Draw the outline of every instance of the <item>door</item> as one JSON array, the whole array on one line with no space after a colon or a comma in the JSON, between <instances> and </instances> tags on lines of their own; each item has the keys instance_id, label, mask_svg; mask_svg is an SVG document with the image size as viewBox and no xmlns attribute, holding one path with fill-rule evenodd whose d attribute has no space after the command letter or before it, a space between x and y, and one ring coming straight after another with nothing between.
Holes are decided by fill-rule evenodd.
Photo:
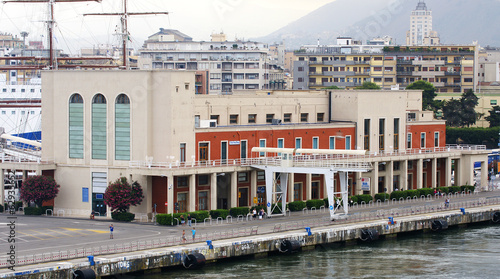
<instances>
[{"instance_id":1,"label":"door","mask_svg":"<svg viewBox=\"0 0 500 279\"><path fill-rule=\"evenodd\" d=\"M179 208L178 212L187 212L187 193L178 193L177 197L177 201L179 206Z\"/></svg>"},{"instance_id":2,"label":"door","mask_svg":"<svg viewBox=\"0 0 500 279\"><path fill-rule=\"evenodd\" d=\"M238 197L238 206L240 207L244 207L248 206L248 188L239 188Z\"/></svg>"},{"instance_id":3,"label":"door","mask_svg":"<svg viewBox=\"0 0 500 279\"><path fill-rule=\"evenodd\" d=\"M199 195L198 211L199 210L208 210L208 191L200 191L198 195Z\"/></svg>"},{"instance_id":4,"label":"door","mask_svg":"<svg viewBox=\"0 0 500 279\"><path fill-rule=\"evenodd\" d=\"M209 157L209 143L200 143L199 146L199 160L200 162L204 162L208 161Z\"/></svg>"}]
</instances>

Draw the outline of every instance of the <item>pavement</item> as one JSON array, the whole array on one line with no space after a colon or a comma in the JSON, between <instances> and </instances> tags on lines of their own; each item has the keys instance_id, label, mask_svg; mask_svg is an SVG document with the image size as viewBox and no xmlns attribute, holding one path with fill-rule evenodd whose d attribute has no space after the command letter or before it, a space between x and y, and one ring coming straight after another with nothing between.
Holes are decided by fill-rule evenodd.
<instances>
[{"instance_id":1,"label":"pavement","mask_svg":"<svg viewBox=\"0 0 500 279\"><path fill-rule=\"evenodd\" d=\"M14 236L17 256L31 255L69 250L97 247L105 245L121 244L137 241L148 241L172 237L178 237L182 236L182 230L186 230L186 238L191 239L191 228L187 226L160 226L150 222L146 223L137 222L127 223L118 222L102 217L97 217L93 220L63 217L25 216L21 213L17 215L0 214L0 251L7 251L13 243L9 243L9 237L12 233L10 227L11 221L15 221ZM276 223L290 223L314 220L323 220L324 224L329 224L329 212L309 211L307 215L302 212L294 212L289 216L239 222L235 218L229 223L218 224L214 221L212 225L196 224L197 235L218 232L247 229L258 225L258 235L272 233ZM364 207L349 208L349 216L398 208L401 209L429 205L440 207L444 206L444 198L421 201L422 200L393 204L383 204ZM500 191L489 191L467 196L451 198L451 203L483 199L500 199ZM110 240L109 225L114 224L114 238Z\"/></svg>"}]
</instances>

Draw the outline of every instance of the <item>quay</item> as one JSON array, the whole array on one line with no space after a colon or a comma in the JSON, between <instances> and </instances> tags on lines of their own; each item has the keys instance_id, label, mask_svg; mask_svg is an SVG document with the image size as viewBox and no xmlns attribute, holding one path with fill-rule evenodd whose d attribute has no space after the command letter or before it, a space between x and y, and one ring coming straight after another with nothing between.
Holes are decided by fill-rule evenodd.
<instances>
[{"instance_id":1,"label":"quay","mask_svg":"<svg viewBox=\"0 0 500 279\"><path fill-rule=\"evenodd\" d=\"M205 263L214 263L221 260L245 256L264 257L274 253L290 253L336 243L340 244L375 241L387 237L396 237L402 233L429 232L437 233L450 227L479 223L500 223L500 199L495 192L465 196L457 196L448 208L444 207L442 199L420 200L410 204L392 204L363 208L359 208L346 218L331 222L325 213L313 215L303 214L289 217L273 218L262 221L249 221L245 224L230 224L207 231L199 235L194 242L189 240L184 243L178 238L168 238L131 242L127 244L100 246L100 249L83 249L79 255L74 255L74 258L62 260L62 254L57 255L49 253L53 258L52 262L36 263L38 259L33 255L33 264L29 263L15 267L15 271L8 270L4 264L0 270L0 278L104 278L115 275L131 273L154 273L166 268L177 267L201 267ZM186 227L188 239L191 239L189 227ZM203 225L198 223L197 228L203 229ZM24 261L29 261L29 257L24 257ZM227 231L232 226L232 231Z\"/></svg>"}]
</instances>

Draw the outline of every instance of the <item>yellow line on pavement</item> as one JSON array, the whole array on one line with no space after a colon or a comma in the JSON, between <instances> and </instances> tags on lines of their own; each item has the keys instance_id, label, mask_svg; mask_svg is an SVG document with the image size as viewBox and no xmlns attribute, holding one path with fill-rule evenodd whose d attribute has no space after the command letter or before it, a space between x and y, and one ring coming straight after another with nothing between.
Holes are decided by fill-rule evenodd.
<instances>
[{"instance_id":1,"label":"yellow line on pavement","mask_svg":"<svg viewBox=\"0 0 500 279\"><path fill-rule=\"evenodd\" d=\"M48 236L52 238L54 238L56 237L50 234L44 233L40 231L30 230L30 231L38 233L44 235Z\"/></svg>"},{"instance_id":2,"label":"yellow line on pavement","mask_svg":"<svg viewBox=\"0 0 500 279\"><path fill-rule=\"evenodd\" d=\"M48 230L59 234L65 235L70 237L74 237L74 235L67 234L63 232L50 229L46 229Z\"/></svg>"},{"instance_id":3,"label":"yellow line on pavement","mask_svg":"<svg viewBox=\"0 0 500 279\"><path fill-rule=\"evenodd\" d=\"M68 231L77 233L83 235L88 235L85 233L81 232L80 233L81 229L69 228L61 228Z\"/></svg>"},{"instance_id":4,"label":"yellow line on pavement","mask_svg":"<svg viewBox=\"0 0 500 279\"><path fill-rule=\"evenodd\" d=\"M108 231L104 230L96 230L88 229L85 231L89 231L97 233L108 233Z\"/></svg>"},{"instance_id":5,"label":"yellow line on pavement","mask_svg":"<svg viewBox=\"0 0 500 279\"><path fill-rule=\"evenodd\" d=\"M38 237L33 235L21 232L18 232L21 234L32 237L36 238L40 240L44 240L46 239L40 238Z\"/></svg>"}]
</instances>

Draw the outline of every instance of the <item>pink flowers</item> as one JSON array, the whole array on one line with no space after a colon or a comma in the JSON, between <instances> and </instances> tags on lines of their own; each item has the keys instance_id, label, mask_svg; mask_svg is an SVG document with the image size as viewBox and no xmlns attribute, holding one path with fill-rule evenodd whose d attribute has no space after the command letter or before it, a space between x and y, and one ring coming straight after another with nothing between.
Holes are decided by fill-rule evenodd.
<instances>
[{"instance_id":1,"label":"pink flowers","mask_svg":"<svg viewBox=\"0 0 500 279\"><path fill-rule=\"evenodd\" d=\"M135 206L141 203L144 198L142 188L138 182L133 182L131 186L125 177L121 177L114 182L109 184L105 192L104 197L104 203L109 206L110 206L112 211L126 212L130 206Z\"/></svg>"},{"instance_id":2,"label":"pink flowers","mask_svg":"<svg viewBox=\"0 0 500 279\"><path fill-rule=\"evenodd\" d=\"M43 201L48 201L55 198L57 196L60 187L53 178L48 176L39 175L37 176L33 176L28 178L24 181L20 190L21 195L21 199L27 202L35 202L38 207L42 206Z\"/></svg>"}]
</instances>

